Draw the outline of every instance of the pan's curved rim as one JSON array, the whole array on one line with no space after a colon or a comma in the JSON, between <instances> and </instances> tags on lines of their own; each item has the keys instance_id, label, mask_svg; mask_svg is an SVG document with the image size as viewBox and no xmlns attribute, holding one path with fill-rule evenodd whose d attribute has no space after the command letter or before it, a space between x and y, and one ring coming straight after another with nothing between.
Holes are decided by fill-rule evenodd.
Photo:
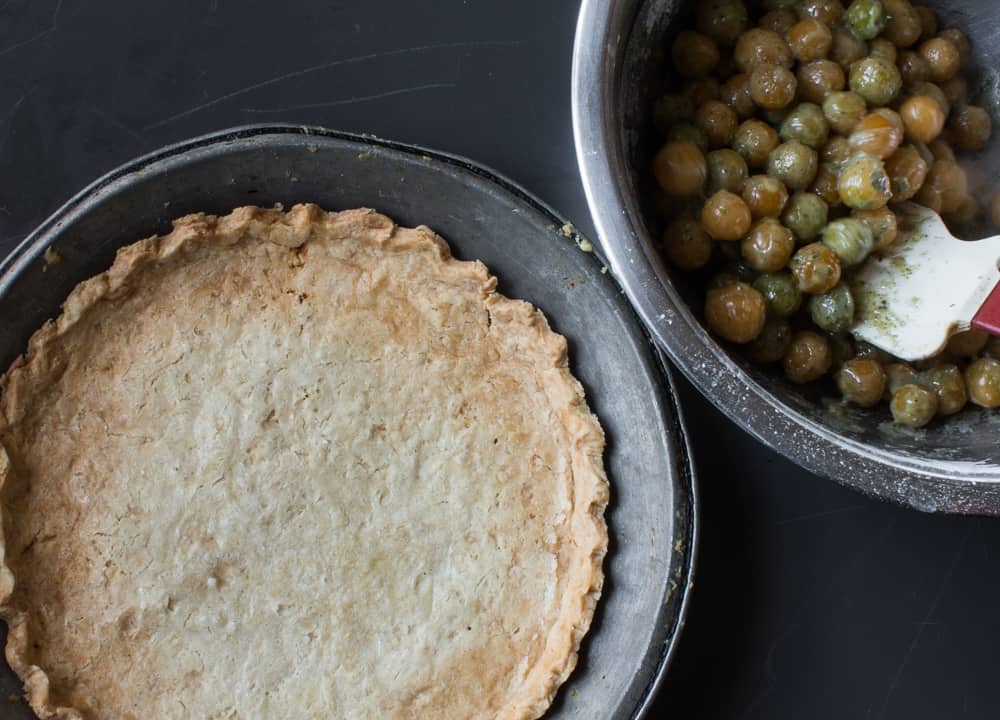
<instances>
[{"instance_id":1,"label":"pan's curved rim","mask_svg":"<svg viewBox=\"0 0 1000 720\"><path fill-rule=\"evenodd\" d=\"M5 295L8 287L24 268L42 254L48 246L47 237L89 204L95 202L103 192L129 176L139 174L159 163L201 149L228 143L238 143L270 135L328 138L365 147L376 147L434 160L475 175L501 188L549 219L557 227L566 227L567 221L550 206L509 178L468 158L420 146L380 138L374 135L360 134L307 125L276 123L243 125L213 132L168 145L127 162L109 171L72 196L23 239L0 262L0 299ZM677 569L676 586L661 599L661 609L674 601L676 609L654 669L634 711L633 720L639 720L647 716L676 651L677 644L687 619L697 562L700 527L700 509L693 455L672 372L668 363L625 295L617 280L609 273L606 278L618 291L623 308L636 319L636 326L648 348L652 367L658 369L666 395L664 400L670 414L665 424L671 428L676 455L674 461L678 494L675 512L684 533L675 546L680 557ZM606 263L598 248L594 248L593 263ZM585 240L574 229L574 238L578 244ZM674 600L671 593L680 593L680 597Z\"/></svg>"}]
</instances>

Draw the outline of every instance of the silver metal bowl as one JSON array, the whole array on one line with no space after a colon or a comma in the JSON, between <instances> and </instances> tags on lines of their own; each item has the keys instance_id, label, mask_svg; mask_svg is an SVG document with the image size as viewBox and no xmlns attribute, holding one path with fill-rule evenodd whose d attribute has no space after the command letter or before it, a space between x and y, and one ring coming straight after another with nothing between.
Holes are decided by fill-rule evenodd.
<instances>
[{"instance_id":1,"label":"silver metal bowl","mask_svg":"<svg viewBox=\"0 0 1000 720\"><path fill-rule=\"evenodd\" d=\"M648 203L651 159L657 147L650 116L651 101L663 90L664 52L672 33L688 24L690 4L673 0L583 0L578 21L573 63L573 120L578 160L593 219L610 266L655 339L687 377L728 417L766 444L811 471L873 495L927 511L1000 515L1000 413L971 410L920 431L905 431L892 425L885 411L846 408L835 402L833 388L797 388L773 373L754 368L710 336L690 308L691 294L680 277L673 278L656 251L654 238L659 226ZM935 5L945 27L960 27L973 41L976 67L1000 68L1000 43L996 42L998 14L992 0L955 0ZM979 77L995 116L996 70ZM980 168L995 176L998 156L995 142Z\"/></svg>"}]
</instances>

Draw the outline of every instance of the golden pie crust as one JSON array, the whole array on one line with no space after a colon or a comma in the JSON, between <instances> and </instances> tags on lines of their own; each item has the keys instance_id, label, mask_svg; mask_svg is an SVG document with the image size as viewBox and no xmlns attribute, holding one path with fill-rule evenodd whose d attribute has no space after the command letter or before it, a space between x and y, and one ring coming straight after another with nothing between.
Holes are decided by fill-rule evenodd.
<instances>
[{"instance_id":1,"label":"golden pie crust","mask_svg":"<svg viewBox=\"0 0 1000 720\"><path fill-rule=\"evenodd\" d=\"M573 668L601 590L608 488L602 462L604 435L567 366L567 344L529 304L503 297L483 264L453 259L445 242L425 227L405 229L369 209L331 213L300 204L287 213L245 206L224 217L192 214L177 221L171 233L122 248L110 270L79 285L0 381L0 474L3 522L0 615L9 625L7 660L25 683L30 705L42 719L493 718L538 718Z\"/></svg>"}]
</instances>

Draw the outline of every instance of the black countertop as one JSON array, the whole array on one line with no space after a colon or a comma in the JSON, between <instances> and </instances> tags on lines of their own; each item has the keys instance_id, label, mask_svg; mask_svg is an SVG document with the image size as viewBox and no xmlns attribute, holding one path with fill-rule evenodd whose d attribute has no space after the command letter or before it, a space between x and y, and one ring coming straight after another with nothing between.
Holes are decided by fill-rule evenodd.
<instances>
[{"instance_id":1,"label":"black countertop","mask_svg":"<svg viewBox=\"0 0 1000 720\"><path fill-rule=\"evenodd\" d=\"M95 177L137 154L210 130L253 122L292 121L368 133L469 156L506 174L546 200L586 231L592 228L577 171L570 122L570 60L577 4L572 0L438 0L432 4L375 0L273 3L208 0L204 2L45 0L0 0L0 252L5 253L61 203ZM1000 522L986 519L927 516L870 500L799 469L746 436L681 380L681 390L701 481L703 538L692 612L653 717L714 718L994 718L1000 705L1000 571Z\"/></svg>"}]
</instances>

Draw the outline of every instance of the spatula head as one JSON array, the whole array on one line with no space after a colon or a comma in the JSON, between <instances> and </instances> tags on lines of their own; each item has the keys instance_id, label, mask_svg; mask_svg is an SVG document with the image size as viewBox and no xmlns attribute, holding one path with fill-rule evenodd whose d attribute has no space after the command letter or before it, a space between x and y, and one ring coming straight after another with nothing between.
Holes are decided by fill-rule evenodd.
<instances>
[{"instance_id":1,"label":"spatula head","mask_svg":"<svg viewBox=\"0 0 1000 720\"><path fill-rule=\"evenodd\" d=\"M894 208L898 215L900 238L896 244L878 256L870 257L851 280L856 306L856 321L852 331L854 335L904 360L917 360L932 356L943 348L951 334L969 328L972 317L1000 278L996 263L1000 255L1000 237L971 242L954 238L936 213L919 205L904 203Z\"/></svg>"}]
</instances>

